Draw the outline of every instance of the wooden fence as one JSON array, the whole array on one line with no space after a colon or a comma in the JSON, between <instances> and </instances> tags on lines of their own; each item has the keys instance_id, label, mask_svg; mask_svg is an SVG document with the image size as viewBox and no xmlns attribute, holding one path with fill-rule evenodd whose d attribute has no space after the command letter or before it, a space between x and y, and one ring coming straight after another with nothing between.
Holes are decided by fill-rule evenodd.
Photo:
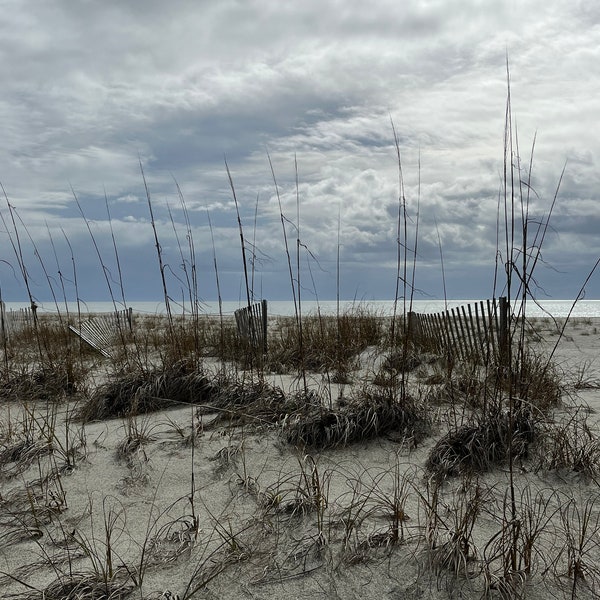
<instances>
[{"instance_id":1,"label":"wooden fence","mask_svg":"<svg viewBox=\"0 0 600 600\"><path fill-rule=\"evenodd\" d=\"M458 359L487 361L495 357L502 365L508 356L510 307L505 296L500 298L478 302L461 306L435 314L427 314L409 313L408 327L412 340L420 346L431 348L436 351Z\"/></svg>"},{"instance_id":2,"label":"wooden fence","mask_svg":"<svg viewBox=\"0 0 600 600\"><path fill-rule=\"evenodd\" d=\"M7 311L3 300L0 304L0 340L7 341L11 336L27 327L32 327L35 320L35 313L33 309L29 307L12 310Z\"/></svg>"},{"instance_id":3,"label":"wooden fence","mask_svg":"<svg viewBox=\"0 0 600 600\"><path fill-rule=\"evenodd\" d=\"M260 302L237 310L234 313L239 334L250 342L254 348L262 348L263 353L267 353L267 299Z\"/></svg>"},{"instance_id":4,"label":"wooden fence","mask_svg":"<svg viewBox=\"0 0 600 600\"><path fill-rule=\"evenodd\" d=\"M111 357L112 352L112 348L118 340L120 336L127 335L133 331L133 323L132 308L110 313L105 313L96 315L79 323L79 326L69 326L69 329L89 345L106 357Z\"/></svg>"}]
</instances>

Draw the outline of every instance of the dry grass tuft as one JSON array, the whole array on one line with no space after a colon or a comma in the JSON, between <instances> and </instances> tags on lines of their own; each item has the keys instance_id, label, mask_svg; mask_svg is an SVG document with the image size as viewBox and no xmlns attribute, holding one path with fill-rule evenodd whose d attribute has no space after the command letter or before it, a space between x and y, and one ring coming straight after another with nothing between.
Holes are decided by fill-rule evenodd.
<instances>
[{"instance_id":1,"label":"dry grass tuft","mask_svg":"<svg viewBox=\"0 0 600 600\"><path fill-rule=\"evenodd\" d=\"M58 578L44 589L27 592L13 597L22 600L122 600L130 596L136 586L128 581L126 577L116 577L112 580L103 580L93 573L72 573Z\"/></svg>"},{"instance_id":2,"label":"dry grass tuft","mask_svg":"<svg viewBox=\"0 0 600 600\"><path fill-rule=\"evenodd\" d=\"M167 368L146 373L127 374L100 387L79 411L77 417L85 422L108 419L152 412L181 403L204 402L213 392L210 381L202 371L191 367L189 363L182 361Z\"/></svg>"},{"instance_id":3,"label":"dry grass tuft","mask_svg":"<svg viewBox=\"0 0 600 600\"><path fill-rule=\"evenodd\" d=\"M286 395L281 388L270 384L261 379L256 380L247 377L241 379L229 378L225 376L216 379L211 383L213 392L207 403L197 409L198 416L217 411L220 415L211 423L215 424L226 421L232 424L255 423L275 424L287 419L291 415L306 411L312 407L322 405L318 395L312 392L305 393L301 392Z\"/></svg>"},{"instance_id":4,"label":"dry grass tuft","mask_svg":"<svg viewBox=\"0 0 600 600\"><path fill-rule=\"evenodd\" d=\"M535 447L534 456L534 463L536 471L552 471L563 470L578 473L591 479L597 479L600 474L600 438L592 429L588 422L589 415L580 408L571 414L556 421L549 420L542 424Z\"/></svg>"},{"instance_id":5,"label":"dry grass tuft","mask_svg":"<svg viewBox=\"0 0 600 600\"><path fill-rule=\"evenodd\" d=\"M287 441L295 446L303 446L320 449L346 445L355 442L393 433L412 439L414 444L418 443L425 433L427 427L423 412L418 409L413 399L408 396L397 398L391 389L384 392L371 392L367 390L364 395L335 410L321 409L306 412L287 422L283 429L283 433Z\"/></svg>"},{"instance_id":6,"label":"dry grass tuft","mask_svg":"<svg viewBox=\"0 0 600 600\"><path fill-rule=\"evenodd\" d=\"M511 391L514 396L526 401L545 413L560 404L564 389L561 376L555 363L549 361L547 357L535 353L529 349L520 358L516 356L510 372L511 377L503 380L503 386L506 391Z\"/></svg>"},{"instance_id":7,"label":"dry grass tuft","mask_svg":"<svg viewBox=\"0 0 600 600\"><path fill-rule=\"evenodd\" d=\"M52 400L73 394L77 390L76 382L65 367L59 366L54 367L22 368L5 372L0 385L0 399L11 401Z\"/></svg>"},{"instance_id":8,"label":"dry grass tuft","mask_svg":"<svg viewBox=\"0 0 600 600\"><path fill-rule=\"evenodd\" d=\"M514 458L527 456L530 443L534 440L536 430L535 423L530 413L524 411L513 416L512 423L509 415L505 413L498 413L482 418L481 422L471 425L467 424L449 432L439 440L429 454L425 467L431 473L437 476L453 476L463 473L488 471L494 466L507 460L511 451Z\"/></svg>"}]
</instances>

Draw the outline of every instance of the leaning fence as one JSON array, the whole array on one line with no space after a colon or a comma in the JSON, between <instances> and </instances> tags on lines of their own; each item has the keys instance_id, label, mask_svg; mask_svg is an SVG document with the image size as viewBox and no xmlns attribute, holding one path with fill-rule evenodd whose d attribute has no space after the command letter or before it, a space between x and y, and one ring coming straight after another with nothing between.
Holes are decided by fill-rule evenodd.
<instances>
[{"instance_id":1,"label":"leaning fence","mask_svg":"<svg viewBox=\"0 0 600 600\"><path fill-rule=\"evenodd\" d=\"M133 331L133 312L131 308L121 310L110 313L101 313L79 322L77 326L70 325L68 328L87 344L109 359L112 356L115 343L121 337L126 336Z\"/></svg>"},{"instance_id":2,"label":"leaning fence","mask_svg":"<svg viewBox=\"0 0 600 600\"><path fill-rule=\"evenodd\" d=\"M497 299L486 300L464 305L433 314L408 313L410 338L417 344L456 359L488 361L495 358L501 364L508 358L510 307L505 296Z\"/></svg>"}]
</instances>

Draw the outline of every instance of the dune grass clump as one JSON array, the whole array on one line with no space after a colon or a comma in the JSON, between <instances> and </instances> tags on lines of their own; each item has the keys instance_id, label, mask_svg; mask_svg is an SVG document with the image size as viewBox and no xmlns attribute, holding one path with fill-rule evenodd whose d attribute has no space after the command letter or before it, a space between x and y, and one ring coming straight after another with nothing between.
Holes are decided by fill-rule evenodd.
<instances>
[{"instance_id":1,"label":"dune grass clump","mask_svg":"<svg viewBox=\"0 0 600 600\"><path fill-rule=\"evenodd\" d=\"M213 393L208 401L196 410L198 416L213 412L218 412L218 416L211 422L214 424L225 421L239 425L244 423L265 424L275 424L289 419L291 415L303 413L322 404L318 395L312 391L287 394L280 388L261 379L243 378L230 378L226 377L216 378L212 383Z\"/></svg>"},{"instance_id":2,"label":"dune grass clump","mask_svg":"<svg viewBox=\"0 0 600 600\"><path fill-rule=\"evenodd\" d=\"M574 413L556 421L551 419L542 424L534 452L534 463L536 471L569 471L580 474L589 479L596 480L600 475L600 438L588 421L588 415L585 411L577 409Z\"/></svg>"},{"instance_id":3,"label":"dune grass clump","mask_svg":"<svg viewBox=\"0 0 600 600\"><path fill-rule=\"evenodd\" d=\"M0 385L0 400L15 401L54 400L76 392L78 378L69 373L66 368L59 366L52 367L44 366L34 368L23 367L16 369L12 369L4 373Z\"/></svg>"},{"instance_id":4,"label":"dune grass clump","mask_svg":"<svg viewBox=\"0 0 600 600\"><path fill-rule=\"evenodd\" d=\"M527 457L530 444L535 440L536 424L529 411L523 410L515 413L511 418L509 413L496 411L484 417L477 423L463 425L450 431L439 440L431 451L426 462L426 470L437 476L454 476L464 473L480 473L488 471L493 467L508 460L511 453L513 458Z\"/></svg>"},{"instance_id":5,"label":"dune grass clump","mask_svg":"<svg viewBox=\"0 0 600 600\"><path fill-rule=\"evenodd\" d=\"M213 394L210 379L201 370L193 368L189 363L182 361L168 367L147 372L125 374L103 385L93 393L90 399L79 411L78 418L85 421L108 419L152 412L183 403L203 402Z\"/></svg>"},{"instance_id":6,"label":"dune grass clump","mask_svg":"<svg viewBox=\"0 0 600 600\"><path fill-rule=\"evenodd\" d=\"M502 388L516 397L528 402L544 413L559 405L565 388L556 364L545 356L528 349L520 356L515 356L510 371L510 375L501 379Z\"/></svg>"},{"instance_id":7,"label":"dune grass clump","mask_svg":"<svg viewBox=\"0 0 600 600\"><path fill-rule=\"evenodd\" d=\"M0 478L11 478L19 475L26 470L38 459L43 456L51 454L53 450L51 441L28 435L12 442L2 442L0 445Z\"/></svg>"},{"instance_id":8,"label":"dune grass clump","mask_svg":"<svg viewBox=\"0 0 600 600\"><path fill-rule=\"evenodd\" d=\"M93 573L73 573L59 578L52 582L45 589L27 592L18 597L22 600L37 600L41 599L48 600L122 600L130 596L136 586L132 583L123 582L124 577L118 577L111 581L103 580Z\"/></svg>"},{"instance_id":9,"label":"dune grass clump","mask_svg":"<svg viewBox=\"0 0 600 600\"><path fill-rule=\"evenodd\" d=\"M417 406L414 400L408 396L399 397L389 388L383 392L377 391L371 392L367 391L359 397L336 409L320 409L307 412L288 422L283 429L283 434L287 442L295 446L322 449L335 447L390 434L399 435L411 440L416 445L424 435L427 429L427 424L424 414Z\"/></svg>"}]
</instances>

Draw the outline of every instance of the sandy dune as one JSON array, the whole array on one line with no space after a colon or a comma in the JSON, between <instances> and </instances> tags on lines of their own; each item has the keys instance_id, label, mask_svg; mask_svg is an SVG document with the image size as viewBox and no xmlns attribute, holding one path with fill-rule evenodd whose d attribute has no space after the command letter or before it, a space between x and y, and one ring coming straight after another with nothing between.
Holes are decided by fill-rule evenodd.
<instances>
[{"instance_id":1,"label":"sandy dune","mask_svg":"<svg viewBox=\"0 0 600 600\"><path fill-rule=\"evenodd\" d=\"M423 468L432 449L448 429L465 422L468 413L454 403L433 400L426 364L410 374L411 390L427 408L430 433L416 445L399 433L325 450L294 448L282 434L286 424L232 423L219 411L199 414L195 406L186 405L146 415L83 424L72 419L75 399L56 405L43 401L3 403L0 458L0 594L1 598L172 598L357 598L398 599L515 597L516 589L524 598L589 597L600 592L600 497L597 481L572 468L544 469L535 441L527 455L515 460L514 479L516 494L513 507L519 522L517 530L508 526L512 499L508 496L510 474L505 463L486 473L449 477L438 485ZM569 324L553 355L564 387L563 403L551 412L556 422L587 421L592 462L600 457L595 436L600 405L600 323L582 319ZM558 338L550 320L539 320L536 347L551 352ZM503 581L510 537L516 530L520 536L512 582ZM366 352L354 382L376 371L378 357ZM340 387L315 374L309 383L337 399ZM272 383L286 390L299 388L298 378L273 374Z\"/></svg>"}]
</instances>

